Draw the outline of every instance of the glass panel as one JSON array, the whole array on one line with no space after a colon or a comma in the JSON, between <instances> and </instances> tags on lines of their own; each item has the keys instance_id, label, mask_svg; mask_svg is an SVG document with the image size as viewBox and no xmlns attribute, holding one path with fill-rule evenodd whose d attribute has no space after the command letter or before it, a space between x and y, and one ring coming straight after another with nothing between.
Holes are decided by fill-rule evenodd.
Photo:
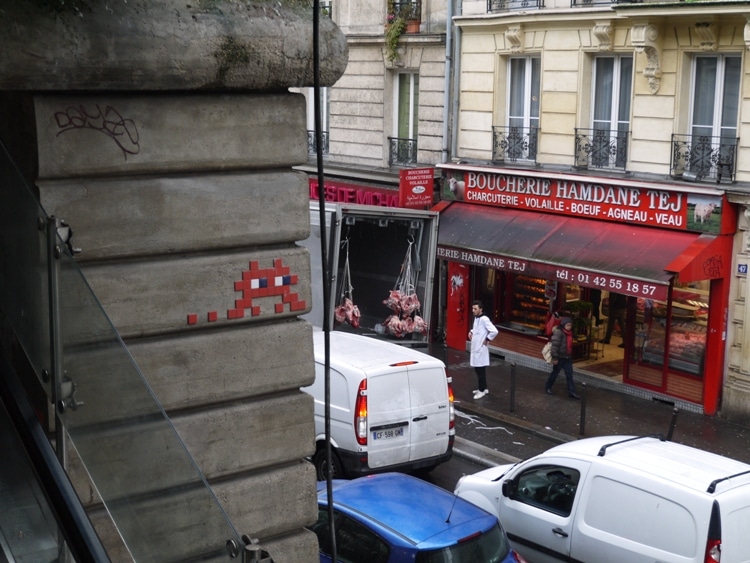
<instances>
[{"instance_id":1,"label":"glass panel","mask_svg":"<svg viewBox=\"0 0 750 563\"><path fill-rule=\"evenodd\" d=\"M701 135L712 136L715 98L717 67L717 57L697 57L695 64L695 86L693 116L693 123L692 136Z\"/></svg>"},{"instance_id":2,"label":"glass panel","mask_svg":"<svg viewBox=\"0 0 750 563\"><path fill-rule=\"evenodd\" d=\"M594 93L595 97L594 108L594 129L603 129L607 130L611 129L612 108L613 94L613 73L615 60L611 57L598 57L596 60L595 70Z\"/></svg>"},{"instance_id":3,"label":"glass panel","mask_svg":"<svg viewBox=\"0 0 750 563\"><path fill-rule=\"evenodd\" d=\"M534 126L538 126L539 114L540 82L541 78L540 73L540 64L541 62L539 58L531 58L531 81L530 114L531 121L530 125Z\"/></svg>"},{"instance_id":4,"label":"glass panel","mask_svg":"<svg viewBox=\"0 0 750 563\"><path fill-rule=\"evenodd\" d=\"M397 134L400 139L417 139L417 126L418 90L418 75L407 73L398 74L398 129Z\"/></svg>"},{"instance_id":5,"label":"glass panel","mask_svg":"<svg viewBox=\"0 0 750 563\"><path fill-rule=\"evenodd\" d=\"M516 58L510 59L510 87L509 98L508 121L509 126L514 127L524 127L524 102L526 59Z\"/></svg>"},{"instance_id":6,"label":"glass panel","mask_svg":"<svg viewBox=\"0 0 750 563\"><path fill-rule=\"evenodd\" d=\"M722 106L722 116L721 121L722 129L721 136L736 137L736 132L738 113L740 84L741 76L741 61L740 57L726 57L725 62L724 87Z\"/></svg>"},{"instance_id":7,"label":"glass panel","mask_svg":"<svg viewBox=\"0 0 750 563\"><path fill-rule=\"evenodd\" d=\"M52 511L35 477L34 469L28 458L5 407L0 400L0 442L2 446L3 462L0 466L0 552L0 560L6 561L2 554L11 555L11 561L58 561L58 531Z\"/></svg>"},{"instance_id":8,"label":"glass panel","mask_svg":"<svg viewBox=\"0 0 750 563\"><path fill-rule=\"evenodd\" d=\"M0 180L2 184L2 200L0 204L0 223L5 231L0 239L0 269L0 308L5 314L20 344L37 375L41 374L44 369L50 369L49 324L47 248L45 230L39 228L40 222L44 226L46 216L35 197L27 188L4 146L0 143ZM50 397L51 387L40 380Z\"/></svg>"},{"instance_id":9,"label":"glass panel","mask_svg":"<svg viewBox=\"0 0 750 563\"><path fill-rule=\"evenodd\" d=\"M618 127L618 130L627 130L628 128L630 113L630 105L632 85L633 57L620 57L620 81L619 90L618 113L617 117L619 124L626 124L624 128Z\"/></svg>"},{"instance_id":10,"label":"glass panel","mask_svg":"<svg viewBox=\"0 0 750 563\"><path fill-rule=\"evenodd\" d=\"M60 335L62 372L68 383L62 386L75 391L59 418L135 561L229 560L226 542L231 539L241 546L241 541L130 355L70 254L65 251L53 265L59 268ZM0 157L3 189L0 207L6 230L2 240L5 272L0 277L0 304L11 322L23 349L34 354L30 357L39 377L39 368L49 364L48 346L37 346L34 342L49 341L45 254L37 226L37 216L44 213L16 170L4 148Z\"/></svg>"}]
</instances>

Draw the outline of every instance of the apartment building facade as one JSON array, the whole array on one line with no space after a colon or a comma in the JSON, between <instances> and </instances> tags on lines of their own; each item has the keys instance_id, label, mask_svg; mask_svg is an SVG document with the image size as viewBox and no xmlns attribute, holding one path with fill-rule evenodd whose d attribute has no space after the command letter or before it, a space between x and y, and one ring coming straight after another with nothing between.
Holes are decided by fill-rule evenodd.
<instances>
[{"instance_id":1,"label":"apartment building facade","mask_svg":"<svg viewBox=\"0 0 750 563\"><path fill-rule=\"evenodd\" d=\"M500 347L522 358L536 358L545 339L538 337L550 313L559 308L589 318L592 304L603 299L605 316L610 295L618 292L628 298L620 340L614 340L593 320L581 326L581 354L603 353L621 362L623 384L689 401L707 413L747 420L750 377L750 336L744 329L749 313L745 298L748 255L748 185L750 166L747 137L747 51L750 35L745 2L696 2L506 1L463 1L462 14L454 19L457 30L455 137L450 162L439 166L444 171L443 199L454 200L441 213L439 253L456 290L446 305L446 332L449 345L463 347L468 316L462 308L473 297L483 297L501 330Z\"/></svg>"}]
</instances>

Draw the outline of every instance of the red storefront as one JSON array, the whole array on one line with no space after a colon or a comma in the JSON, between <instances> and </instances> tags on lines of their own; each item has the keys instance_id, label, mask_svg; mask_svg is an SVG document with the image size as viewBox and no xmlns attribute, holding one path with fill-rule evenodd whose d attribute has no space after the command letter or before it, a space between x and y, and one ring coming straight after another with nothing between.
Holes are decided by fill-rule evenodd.
<instances>
[{"instance_id":1,"label":"red storefront","mask_svg":"<svg viewBox=\"0 0 750 563\"><path fill-rule=\"evenodd\" d=\"M448 346L464 350L469 327L471 300L482 299L487 313L499 329L498 347L537 358L545 341L544 324L555 310L575 317L577 358L588 361L609 355L609 363L621 367L622 382L701 404L708 415L717 412L723 376L732 239L736 226L736 211L721 192L707 185L691 187L584 176L445 164L440 166L444 173L445 198L437 207L440 212L438 259L448 262L444 327ZM606 349L598 343L604 338L609 297L616 293L625 296L624 326L618 326Z\"/></svg>"}]
</instances>

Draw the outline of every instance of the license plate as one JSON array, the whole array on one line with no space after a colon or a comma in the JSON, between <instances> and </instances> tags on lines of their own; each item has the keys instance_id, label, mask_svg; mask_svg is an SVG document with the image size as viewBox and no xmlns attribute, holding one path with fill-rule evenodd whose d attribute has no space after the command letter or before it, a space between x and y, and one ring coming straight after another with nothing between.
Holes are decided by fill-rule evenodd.
<instances>
[{"instance_id":1,"label":"license plate","mask_svg":"<svg viewBox=\"0 0 750 563\"><path fill-rule=\"evenodd\" d=\"M399 437L403 437L404 433L404 426L396 428L374 431L372 433L373 440L391 439Z\"/></svg>"}]
</instances>

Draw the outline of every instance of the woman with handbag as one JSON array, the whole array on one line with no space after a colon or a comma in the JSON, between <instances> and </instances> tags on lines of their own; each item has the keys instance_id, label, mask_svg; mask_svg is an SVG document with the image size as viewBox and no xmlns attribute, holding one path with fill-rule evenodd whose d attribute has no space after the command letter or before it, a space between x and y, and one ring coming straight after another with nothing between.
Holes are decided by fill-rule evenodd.
<instances>
[{"instance_id":1,"label":"woman with handbag","mask_svg":"<svg viewBox=\"0 0 750 563\"><path fill-rule=\"evenodd\" d=\"M545 387L545 393L552 395L552 388L558 375L562 369L565 372L568 394L570 398L577 399L581 398L576 392L573 377L572 352L573 344L573 324L572 319L568 317L561 318L560 324L553 332L551 338L551 348L553 368L547 380Z\"/></svg>"}]
</instances>

